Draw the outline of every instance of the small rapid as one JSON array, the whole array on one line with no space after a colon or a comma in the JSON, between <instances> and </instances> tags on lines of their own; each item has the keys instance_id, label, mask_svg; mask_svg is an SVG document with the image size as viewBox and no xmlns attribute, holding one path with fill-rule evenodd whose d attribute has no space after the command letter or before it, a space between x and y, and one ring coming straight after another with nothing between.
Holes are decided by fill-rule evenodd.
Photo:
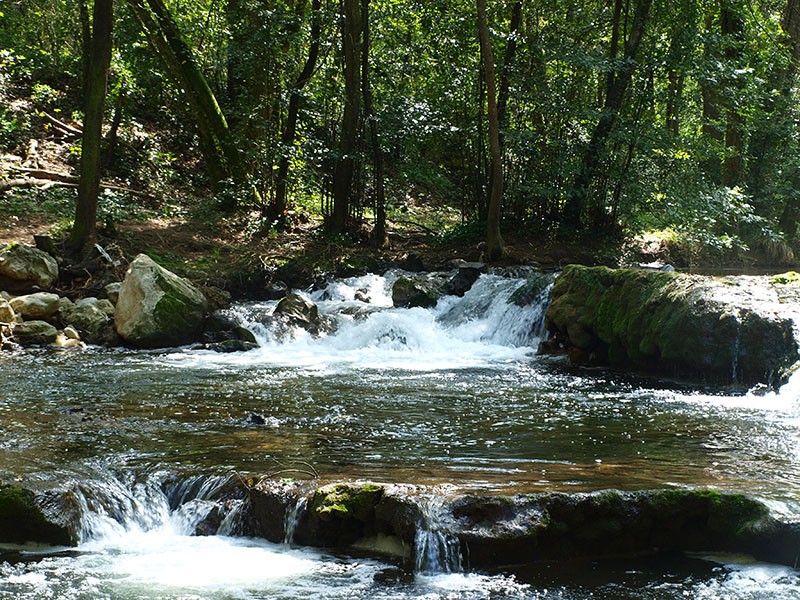
<instances>
[{"instance_id":1,"label":"small rapid","mask_svg":"<svg viewBox=\"0 0 800 600\"><path fill-rule=\"evenodd\" d=\"M483 274L463 297L443 296L433 309L415 308L396 308L392 307L391 288L399 273L389 273L385 276L370 275L331 282L323 289L307 294L308 299L315 302L323 319L331 323L331 331L316 338L298 326L280 336L270 326L270 317L278 302L245 303L228 310L224 313L256 334L260 348L250 352L224 356L209 352L176 353L170 358L192 365L210 365L228 364L245 365L268 364L321 370L364 369L394 369L421 371L483 367L501 367L534 355L543 330L548 284L544 283L540 294L529 304L520 306L511 298L526 280Z\"/></svg>"}]
</instances>

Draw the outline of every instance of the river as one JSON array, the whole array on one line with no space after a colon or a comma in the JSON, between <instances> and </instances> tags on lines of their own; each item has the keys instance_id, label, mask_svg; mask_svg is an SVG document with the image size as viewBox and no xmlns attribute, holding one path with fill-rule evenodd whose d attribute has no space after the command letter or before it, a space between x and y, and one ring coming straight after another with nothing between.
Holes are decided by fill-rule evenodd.
<instances>
[{"instance_id":1,"label":"river","mask_svg":"<svg viewBox=\"0 0 800 600\"><path fill-rule=\"evenodd\" d=\"M733 556L694 556L536 566L495 573L414 573L373 557L354 557L230 536L194 537L192 503L176 507L160 485L175 474L241 475L412 483L491 493L699 487L749 493L790 518L800 517L800 377L796 376L778 392L739 393L605 371L575 370L557 359L535 355L546 298L522 308L508 301L521 280L485 274L463 298L446 297L431 309L391 309L391 274L337 281L309 295L336 325L336 332L316 338L299 329L278 335L264 324L275 303L241 303L227 312L257 333L259 349L225 355L203 350L140 351L89 349L79 352L0 353L0 482L78 481L87 486L115 486L126 508L110 515L88 505L82 542L75 549L0 548L0 598L396 598L800 598L797 571Z\"/></svg>"}]
</instances>

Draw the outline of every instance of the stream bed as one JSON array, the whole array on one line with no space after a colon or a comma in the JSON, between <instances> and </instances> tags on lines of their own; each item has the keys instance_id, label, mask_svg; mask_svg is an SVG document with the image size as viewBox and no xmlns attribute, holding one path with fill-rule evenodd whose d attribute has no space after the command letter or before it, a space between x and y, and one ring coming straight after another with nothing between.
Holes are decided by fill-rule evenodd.
<instances>
[{"instance_id":1,"label":"stream bed","mask_svg":"<svg viewBox=\"0 0 800 600\"><path fill-rule=\"evenodd\" d=\"M258 335L259 349L228 354L188 349L144 351L87 349L81 352L0 353L0 482L76 481L127 488L130 510L115 515L88 513L85 534L77 549L0 547L0 598L148 598L191 599L276 598L665 598L800 598L798 571L737 556L680 556L630 560L538 565L493 573L413 573L388 560L330 553L226 535L193 537L191 511L172 508L158 485L138 487L131 481L158 481L175 474L239 475L409 483L486 493L701 488L747 493L791 519L800 518L800 375L775 392L736 393L603 371L574 370L558 359L536 356L546 298L522 308L508 300L522 280L485 274L463 298L445 297L432 309L391 309L390 277L369 276L336 282L309 295L337 327L319 339L299 330L277 335L267 324L274 303L238 304L227 312Z\"/></svg>"}]
</instances>

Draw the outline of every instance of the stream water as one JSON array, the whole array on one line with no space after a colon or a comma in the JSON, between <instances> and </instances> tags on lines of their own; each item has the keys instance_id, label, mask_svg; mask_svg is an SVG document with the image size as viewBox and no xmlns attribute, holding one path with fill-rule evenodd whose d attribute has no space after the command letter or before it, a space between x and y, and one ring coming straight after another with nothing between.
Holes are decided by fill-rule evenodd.
<instances>
[{"instance_id":1,"label":"stream water","mask_svg":"<svg viewBox=\"0 0 800 600\"><path fill-rule=\"evenodd\" d=\"M575 371L558 360L534 355L547 294L525 308L508 301L522 280L485 274L464 298L445 297L432 309L391 309L391 274L338 281L309 295L337 328L318 339L300 330L277 334L265 324L275 303L242 304L228 312L258 334L260 349L228 354L186 349L150 352L87 350L81 352L0 354L0 482L80 482L82 489L107 489L116 509L86 500L82 541L76 549L0 547L0 598L119 598L200 599L257 598L608 598L800 598L798 571L731 556L696 556L539 566L503 573L462 573L456 555L444 570L423 563L411 574L390 562L342 556L227 535L200 537L189 535L210 506L201 493L175 499L162 483L177 474L201 473L225 479L233 473L304 478L313 473L323 482L353 479L416 483L490 492L701 487L750 493L791 518L800 518L800 375L777 392L736 394L601 371ZM433 536L419 535L426 544L438 544Z\"/></svg>"}]
</instances>

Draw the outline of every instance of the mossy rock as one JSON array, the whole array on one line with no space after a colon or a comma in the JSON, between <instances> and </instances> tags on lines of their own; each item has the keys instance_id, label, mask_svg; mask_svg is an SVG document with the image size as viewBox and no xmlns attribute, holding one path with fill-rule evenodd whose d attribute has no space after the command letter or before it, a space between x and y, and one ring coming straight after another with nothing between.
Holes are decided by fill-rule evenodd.
<instances>
[{"instance_id":1,"label":"mossy rock","mask_svg":"<svg viewBox=\"0 0 800 600\"><path fill-rule=\"evenodd\" d=\"M311 509L323 519L334 518L352 519L363 522L368 522L374 518L375 510L384 493L384 487L373 483L364 484L336 484L319 488L315 493L311 502Z\"/></svg>"},{"instance_id":2,"label":"mossy rock","mask_svg":"<svg viewBox=\"0 0 800 600\"><path fill-rule=\"evenodd\" d=\"M784 273L773 276L771 280L773 284L782 285L800 285L800 273L793 271L788 272Z\"/></svg>"},{"instance_id":3,"label":"mossy rock","mask_svg":"<svg viewBox=\"0 0 800 600\"><path fill-rule=\"evenodd\" d=\"M188 281L161 267L146 255L140 254L131 264L122 285L114 316L116 330L125 341L137 347L144 348L172 347L186 344L199 340L207 310L207 302L203 294Z\"/></svg>"},{"instance_id":4,"label":"mossy rock","mask_svg":"<svg viewBox=\"0 0 800 600\"><path fill-rule=\"evenodd\" d=\"M42 505L46 503L31 490L15 485L0 486L0 542L21 544L26 543L39 543L59 546L74 545L76 541L76 537L73 531L65 523L60 523L46 515Z\"/></svg>"},{"instance_id":5,"label":"mossy rock","mask_svg":"<svg viewBox=\"0 0 800 600\"><path fill-rule=\"evenodd\" d=\"M748 307L720 300L718 291L728 285L737 285L734 281L666 272L569 265L555 282L546 319L548 329L569 348L577 348L582 352L572 352L571 356L592 356L614 367L640 370L663 375L696 378L712 383L753 385L759 383L776 385L783 381L788 370L797 360L798 352L791 319L754 306Z\"/></svg>"},{"instance_id":6,"label":"mossy rock","mask_svg":"<svg viewBox=\"0 0 800 600\"><path fill-rule=\"evenodd\" d=\"M432 308L437 304L438 300L437 294L425 284L407 277L400 277L394 283L392 289L392 298L394 307L411 308L415 307L428 308Z\"/></svg>"}]
</instances>

